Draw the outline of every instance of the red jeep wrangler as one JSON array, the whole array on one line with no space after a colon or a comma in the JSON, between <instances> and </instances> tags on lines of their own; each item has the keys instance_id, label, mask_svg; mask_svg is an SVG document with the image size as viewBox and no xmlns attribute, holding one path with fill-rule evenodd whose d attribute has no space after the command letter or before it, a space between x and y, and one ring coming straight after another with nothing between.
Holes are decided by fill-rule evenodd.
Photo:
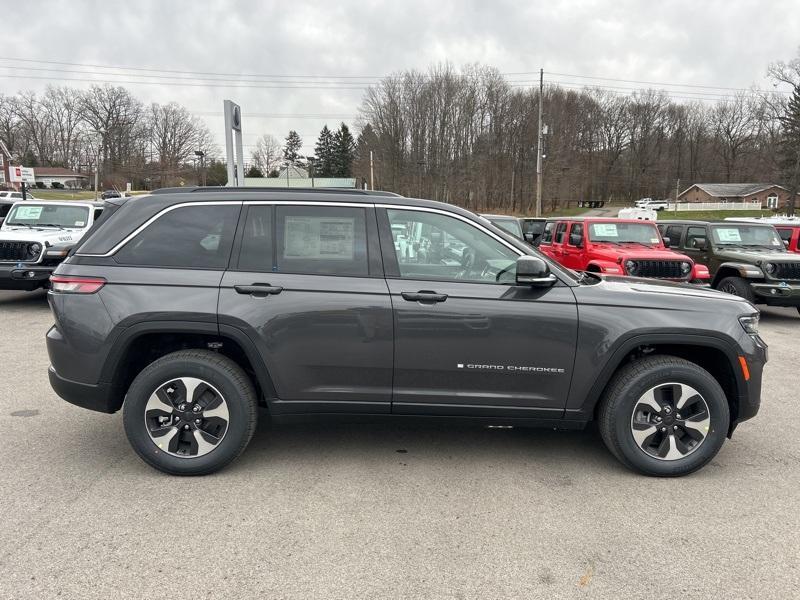
<instances>
[{"instance_id":1,"label":"red jeep wrangler","mask_svg":"<svg viewBox=\"0 0 800 600\"><path fill-rule=\"evenodd\" d=\"M710 278L708 267L696 264L689 257L666 248L655 222L629 219L565 217L550 219L545 226L540 243L539 250L563 265L574 270L687 282L707 283Z\"/></svg>"}]
</instances>

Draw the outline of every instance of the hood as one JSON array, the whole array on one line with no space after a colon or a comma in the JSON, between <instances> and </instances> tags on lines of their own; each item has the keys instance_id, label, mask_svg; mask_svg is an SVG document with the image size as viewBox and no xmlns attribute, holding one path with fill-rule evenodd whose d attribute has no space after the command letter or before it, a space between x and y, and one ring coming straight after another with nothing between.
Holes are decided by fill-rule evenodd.
<instances>
[{"instance_id":1,"label":"hood","mask_svg":"<svg viewBox=\"0 0 800 600\"><path fill-rule=\"evenodd\" d=\"M626 244L619 246L611 244L597 243L593 243L590 250L594 256L602 255L615 262L617 258L628 259L651 260L671 260L692 262L690 258L677 252L661 247L648 248L647 246L636 244Z\"/></svg>"},{"instance_id":2,"label":"hood","mask_svg":"<svg viewBox=\"0 0 800 600\"><path fill-rule=\"evenodd\" d=\"M7 229L0 230L0 242L5 241L36 241L42 243L48 242L52 244L63 242L78 241L85 230L71 230L67 229L61 230L54 228L15 228L11 230Z\"/></svg>"},{"instance_id":3,"label":"hood","mask_svg":"<svg viewBox=\"0 0 800 600\"><path fill-rule=\"evenodd\" d=\"M624 292L637 292L647 294L654 294L671 297L687 297L713 299L749 304L748 302L741 298L709 288L697 286L692 284L672 282L647 278L611 276L601 276L606 283L609 289Z\"/></svg>"},{"instance_id":4,"label":"hood","mask_svg":"<svg viewBox=\"0 0 800 600\"><path fill-rule=\"evenodd\" d=\"M715 255L718 259L727 262L746 262L750 263L759 262L793 262L800 263L800 257L797 256L790 252L785 252L775 251L769 248L725 248L727 249L717 251Z\"/></svg>"}]
</instances>

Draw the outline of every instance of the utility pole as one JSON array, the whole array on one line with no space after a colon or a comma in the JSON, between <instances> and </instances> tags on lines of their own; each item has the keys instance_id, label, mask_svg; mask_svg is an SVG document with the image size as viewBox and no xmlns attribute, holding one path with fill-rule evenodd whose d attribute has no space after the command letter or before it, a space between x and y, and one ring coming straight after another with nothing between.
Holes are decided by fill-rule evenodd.
<instances>
[{"instance_id":1,"label":"utility pole","mask_svg":"<svg viewBox=\"0 0 800 600\"><path fill-rule=\"evenodd\" d=\"M369 153L370 163L370 190L374 190L374 173L373 156L373 152L371 149Z\"/></svg>"},{"instance_id":2,"label":"utility pole","mask_svg":"<svg viewBox=\"0 0 800 600\"><path fill-rule=\"evenodd\" d=\"M537 178L536 199L535 216L539 218L542 214L542 188L543 184L542 169L543 137L543 126L542 122L543 102L543 69L540 69L539 101L538 124L537 162Z\"/></svg>"}]
</instances>

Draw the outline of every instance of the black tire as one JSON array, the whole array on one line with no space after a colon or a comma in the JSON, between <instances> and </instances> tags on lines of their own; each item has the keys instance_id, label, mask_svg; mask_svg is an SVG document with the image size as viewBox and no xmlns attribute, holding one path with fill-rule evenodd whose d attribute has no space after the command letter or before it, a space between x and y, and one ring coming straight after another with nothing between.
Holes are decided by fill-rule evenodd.
<instances>
[{"instance_id":1,"label":"black tire","mask_svg":"<svg viewBox=\"0 0 800 600\"><path fill-rule=\"evenodd\" d=\"M184 350L172 353L158 359L141 371L128 390L123 409L123 421L126 434L132 447L145 462L158 470L175 475L205 475L223 468L242 453L251 439L257 425L258 411L257 397L252 382L243 370L232 360L215 352L203 350ZM145 409L152 395L166 384L181 378L201 379L211 389L222 396L228 413L228 419L220 441L206 454L195 456L178 456L165 451L156 444L149 431L145 416Z\"/></svg>"},{"instance_id":2,"label":"black tire","mask_svg":"<svg viewBox=\"0 0 800 600\"><path fill-rule=\"evenodd\" d=\"M696 364L677 357L660 355L640 359L628 364L617 372L605 390L598 410L598 427L605 445L617 459L630 469L649 476L672 477L685 475L696 471L713 459L725 441L730 421L730 409L724 392L712 375ZM661 385L670 383L684 384L699 392L708 409L709 417L708 431L700 444L692 451L680 458L670 460L654 457L637 444L632 429L634 413L646 392Z\"/></svg>"},{"instance_id":3,"label":"black tire","mask_svg":"<svg viewBox=\"0 0 800 600\"><path fill-rule=\"evenodd\" d=\"M738 296L747 300L752 303L754 303L754 294L748 282L740 277L732 276L724 278L718 282L716 289L728 293Z\"/></svg>"}]
</instances>

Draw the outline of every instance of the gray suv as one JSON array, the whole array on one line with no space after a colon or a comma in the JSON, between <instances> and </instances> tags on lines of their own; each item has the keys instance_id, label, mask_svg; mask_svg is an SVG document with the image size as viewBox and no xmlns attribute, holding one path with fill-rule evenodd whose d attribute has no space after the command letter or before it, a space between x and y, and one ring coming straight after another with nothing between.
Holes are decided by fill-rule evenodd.
<instances>
[{"instance_id":1,"label":"gray suv","mask_svg":"<svg viewBox=\"0 0 800 600\"><path fill-rule=\"evenodd\" d=\"M147 197L111 199L100 219L53 275L49 300L56 322L47 335L51 385L60 396L73 404L110 414L122 408L125 431L135 451L151 466L174 475L206 474L221 468L243 452L254 432L261 406L275 422L311 416L467 418L479 424L579 429L596 420L605 445L626 466L648 475L675 476L692 472L711 460L739 423L757 414L766 346L758 335L758 312L749 302L731 295L667 283L572 272L557 265L520 240L513 239L473 213L442 203L360 191L189 188L156 192Z\"/></svg>"}]
</instances>

